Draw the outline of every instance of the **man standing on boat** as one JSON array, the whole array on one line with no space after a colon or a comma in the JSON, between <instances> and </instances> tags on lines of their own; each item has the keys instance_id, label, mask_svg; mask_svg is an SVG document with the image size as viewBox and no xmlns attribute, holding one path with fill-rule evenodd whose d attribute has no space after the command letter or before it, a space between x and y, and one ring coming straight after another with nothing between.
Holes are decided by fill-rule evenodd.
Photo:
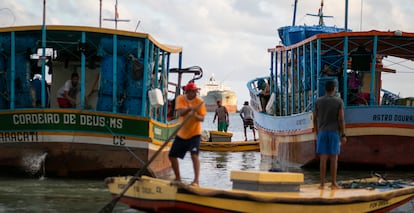
<instances>
[{"instance_id":1,"label":"man standing on boat","mask_svg":"<svg viewBox=\"0 0 414 213\"><path fill-rule=\"evenodd\" d=\"M334 81L327 81L325 85L325 95L320 97L316 101L313 116L314 126L317 137L317 152L320 156L320 188L324 188L327 166L327 160L329 159L330 163L331 181L331 189L339 188L336 182L337 172L338 156L340 152L340 145L346 143L344 112L344 104L342 99L334 96L336 86Z\"/></svg>"},{"instance_id":2,"label":"man standing on boat","mask_svg":"<svg viewBox=\"0 0 414 213\"><path fill-rule=\"evenodd\" d=\"M253 116L253 111L249 105L248 101L246 101L245 100L244 105L240 111L240 117L242 118L243 122L244 129L245 141L247 141L247 133L246 131L247 127L250 127L251 131L252 130L254 138L254 141L256 141L255 129L254 125Z\"/></svg>"},{"instance_id":3,"label":"man standing on boat","mask_svg":"<svg viewBox=\"0 0 414 213\"><path fill-rule=\"evenodd\" d=\"M41 107L42 105L42 84L44 84L45 92L45 99L46 107L49 107L49 93L50 87L47 83L45 79L42 79L42 76L39 74L35 74L33 78L30 82L31 89L33 102L33 107Z\"/></svg>"},{"instance_id":4,"label":"man standing on boat","mask_svg":"<svg viewBox=\"0 0 414 213\"><path fill-rule=\"evenodd\" d=\"M227 132L227 130L229 119L229 115L227 110L225 106L223 106L220 100L217 100L217 107L215 111L214 120L213 118L213 122L214 124L217 118L218 121L217 126L217 130Z\"/></svg>"},{"instance_id":5,"label":"man standing on boat","mask_svg":"<svg viewBox=\"0 0 414 213\"><path fill-rule=\"evenodd\" d=\"M57 100L60 108L75 108L76 106L76 97L80 90L79 83L79 77L78 73L74 72L71 76L71 79L66 81L64 85L58 90L57 95Z\"/></svg>"},{"instance_id":6,"label":"man standing on boat","mask_svg":"<svg viewBox=\"0 0 414 213\"><path fill-rule=\"evenodd\" d=\"M194 179L191 185L197 186L199 183L199 173L200 169L199 154L202 130L201 125L207 112L202 99L197 96L198 87L193 82L189 82L184 88L185 94L177 97L176 102L176 110L179 116L180 122L183 122L188 115L192 117L182 126L178 132L169 153L169 157L175 176L175 181L181 182L181 179L179 167L178 158L183 159L188 150L191 154L191 158L193 163L194 175Z\"/></svg>"}]
</instances>

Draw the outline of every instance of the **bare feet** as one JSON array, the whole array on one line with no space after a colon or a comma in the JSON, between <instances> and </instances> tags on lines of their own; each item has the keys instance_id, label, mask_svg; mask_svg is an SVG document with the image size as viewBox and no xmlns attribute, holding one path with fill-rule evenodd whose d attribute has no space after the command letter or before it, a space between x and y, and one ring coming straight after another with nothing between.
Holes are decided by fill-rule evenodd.
<instances>
[{"instance_id":1,"label":"bare feet","mask_svg":"<svg viewBox=\"0 0 414 213\"><path fill-rule=\"evenodd\" d=\"M181 180L177 179L173 180L172 180L170 184L176 186L182 185L183 184Z\"/></svg>"},{"instance_id":2,"label":"bare feet","mask_svg":"<svg viewBox=\"0 0 414 213\"><path fill-rule=\"evenodd\" d=\"M198 187L200 185L196 182L193 182L189 185L192 186Z\"/></svg>"},{"instance_id":3,"label":"bare feet","mask_svg":"<svg viewBox=\"0 0 414 213\"><path fill-rule=\"evenodd\" d=\"M324 185L322 184L317 188L322 189L324 189Z\"/></svg>"},{"instance_id":4,"label":"bare feet","mask_svg":"<svg viewBox=\"0 0 414 213\"><path fill-rule=\"evenodd\" d=\"M329 187L332 189L342 189L342 187L337 185L338 184L333 184Z\"/></svg>"}]
</instances>

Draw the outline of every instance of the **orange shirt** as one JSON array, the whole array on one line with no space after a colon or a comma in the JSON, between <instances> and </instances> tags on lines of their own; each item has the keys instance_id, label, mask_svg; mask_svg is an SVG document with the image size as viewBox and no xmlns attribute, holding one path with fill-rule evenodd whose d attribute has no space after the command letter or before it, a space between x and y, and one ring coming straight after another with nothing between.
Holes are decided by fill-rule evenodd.
<instances>
[{"instance_id":1,"label":"orange shirt","mask_svg":"<svg viewBox=\"0 0 414 213\"><path fill-rule=\"evenodd\" d=\"M203 134L202 133L201 122L200 122L193 117L189 119L185 125L181 127L177 134L180 138L184 139L188 139L194 136ZM185 109L189 107L195 107L199 105L199 104L204 101L200 98L196 97L192 100L187 100L186 96L185 95L181 95L177 97L176 102L176 110L183 109ZM197 109L197 114L205 116L207 112L206 109L205 104L203 104ZM184 121L185 117L188 116L188 115L184 116L179 116L179 121L180 123Z\"/></svg>"}]
</instances>

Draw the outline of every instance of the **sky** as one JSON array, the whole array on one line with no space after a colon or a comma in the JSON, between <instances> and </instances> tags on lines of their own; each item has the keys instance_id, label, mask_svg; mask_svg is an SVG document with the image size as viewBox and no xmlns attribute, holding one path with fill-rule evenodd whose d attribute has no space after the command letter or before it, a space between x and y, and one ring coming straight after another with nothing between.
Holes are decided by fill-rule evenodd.
<instances>
[{"instance_id":1,"label":"sky","mask_svg":"<svg viewBox=\"0 0 414 213\"><path fill-rule=\"evenodd\" d=\"M238 108L241 108L244 101L249 100L249 94L246 85L249 80L269 75L270 59L267 49L276 46L280 41L277 34L277 28L292 24L294 0L118 0L118 8L119 18L130 21L118 23L118 29L150 33L159 42L183 47L183 67L200 66L204 72L204 78L196 82L200 87L207 82L210 76L214 74L216 81L220 82L234 90L238 97ZM348 0L348 27L354 31L379 30L399 30L407 32L414 32L414 8L411 0ZM99 0L46 0L46 25L75 25L99 27ZM0 0L0 27L30 25L41 25L43 18L43 0ZM397 79L394 74L387 74L383 76L383 84L388 90L406 97L414 97L414 90L411 85L414 77L414 67L398 66L391 64L392 68L402 73ZM325 20L325 24L344 28L345 20L345 0L324 0L323 14L335 16ZM296 24L314 25L318 23L318 18L306 15L307 13L316 14L320 5L320 0L298 0L296 19ZM110 19L114 17L114 7L116 0L102 0L102 18ZM115 27L113 22L102 21L102 27L109 28Z\"/></svg>"}]
</instances>

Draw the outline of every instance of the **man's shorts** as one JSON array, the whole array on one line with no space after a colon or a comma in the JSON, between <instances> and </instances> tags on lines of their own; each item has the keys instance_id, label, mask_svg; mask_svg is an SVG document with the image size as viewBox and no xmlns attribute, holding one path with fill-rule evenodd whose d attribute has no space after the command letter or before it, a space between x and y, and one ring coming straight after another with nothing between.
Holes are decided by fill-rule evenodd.
<instances>
[{"instance_id":1,"label":"man's shorts","mask_svg":"<svg viewBox=\"0 0 414 213\"><path fill-rule=\"evenodd\" d=\"M337 132L329 131L323 131L318 133L317 140L317 152L318 154L337 155L340 153L340 137L338 133Z\"/></svg>"},{"instance_id":2,"label":"man's shorts","mask_svg":"<svg viewBox=\"0 0 414 213\"><path fill-rule=\"evenodd\" d=\"M223 122L218 122L218 131L227 131L227 122L225 121L221 121Z\"/></svg>"},{"instance_id":3,"label":"man's shorts","mask_svg":"<svg viewBox=\"0 0 414 213\"><path fill-rule=\"evenodd\" d=\"M250 127L250 129L253 129L254 128L254 124L253 119L244 119L243 122L244 128Z\"/></svg>"},{"instance_id":4,"label":"man's shorts","mask_svg":"<svg viewBox=\"0 0 414 213\"><path fill-rule=\"evenodd\" d=\"M197 135L189 139L183 139L177 136L176 136L169 153L169 157L175 157L183 159L187 151L188 151L192 154L194 154L198 155L199 153L199 149L201 137L201 135Z\"/></svg>"}]
</instances>

